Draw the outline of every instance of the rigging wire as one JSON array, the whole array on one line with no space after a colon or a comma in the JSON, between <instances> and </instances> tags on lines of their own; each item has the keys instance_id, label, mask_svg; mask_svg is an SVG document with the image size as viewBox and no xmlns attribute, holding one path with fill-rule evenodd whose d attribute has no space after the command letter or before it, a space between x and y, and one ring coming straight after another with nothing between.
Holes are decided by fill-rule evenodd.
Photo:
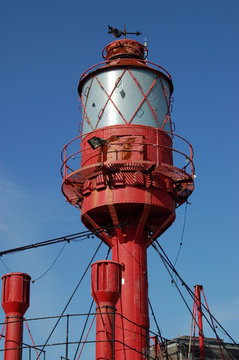
<instances>
[{"instance_id":1,"label":"rigging wire","mask_svg":"<svg viewBox=\"0 0 239 360\"><path fill-rule=\"evenodd\" d=\"M149 307L150 307L154 321L155 321L156 326L161 342L164 343L164 341L162 337L161 331L158 324L155 314L153 310L152 305L149 298L148 299Z\"/></svg>"},{"instance_id":2,"label":"rigging wire","mask_svg":"<svg viewBox=\"0 0 239 360\"><path fill-rule=\"evenodd\" d=\"M6 264L3 260L1 256L0 259L5 268L10 272L12 272L12 271Z\"/></svg>"},{"instance_id":3,"label":"rigging wire","mask_svg":"<svg viewBox=\"0 0 239 360\"><path fill-rule=\"evenodd\" d=\"M167 259L168 264L171 268L176 276L178 277L181 282L182 286L184 286L193 300L194 300L195 296L193 291L190 288L184 281L173 266L172 262L170 260L165 252L162 247L157 240L155 241L160 249L164 255L165 256L165 260ZM238 345L235 341L225 329L213 315L211 314L213 319L217 324L225 333L235 345ZM203 303L202 306L204 309L204 310L208 311L205 305ZM205 317L205 318L207 321L208 322L207 318ZM202 315L206 316L204 314Z\"/></svg>"},{"instance_id":4,"label":"rigging wire","mask_svg":"<svg viewBox=\"0 0 239 360\"><path fill-rule=\"evenodd\" d=\"M91 311L94 303L94 299L92 299L88 313L84 324L80 338L78 343L77 346L73 360L75 360L81 344L82 343L82 339L84 335L85 330L90 316L91 315Z\"/></svg>"},{"instance_id":5,"label":"rigging wire","mask_svg":"<svg viewBox=\"0 0 239 360\"><path fill-rule=\"evenodd\" d=\"M44 350L56 328L65 312L71 301L80 285L84 278L93 261L101 246L103 242L103 240L101 240L101 241L94 253L90 261L82 275L80 279L72 293L72 294L67 302L53 328L50 333L41 350L39 356L40 356L43 351Z\"/></svg>"},{"instance_id":6,"label":"rigging wire","mask_svg":"<svg viewBox=\"0 0 239 360\"><path fill-rule=\"evenodd\" d=\"M88 234L90 235L93 233L89 231L82 231L84 232L80 232L64 236L55 238L40 242L26 245L24 246L19 247L10 249L3 251L0 252L0 256L6 255L11 253L33 249L40 247L54 244L65 241L70 242L71 240L87 236Z\"/></svg>"},{"instance_id":7,"label":"rigging wire","mask_svg":"<svg viewBox=\"0 0 239 360\"><path fill-rule=\"evenodd\" d=\"M179 275L161 246L156 239L157 246L158 245L165 256L165 258L156 247L154 243L152 243L152 245L162 260L170 276L172 281L174 281L171 273L168 268L168 265L174 273L180 280L182 284L188 292L191 297L193 293L193 298L194 300L195 296L191 289L189 287L183 280ZM176 287L186 306L191 315L198 327L199 327L198 323L188 304L187 303L185 298L179 288L176 282L174 282ZM217 333L215 329L210 322L206 316L205 313L202 312L203 315L208 324L217 337L218 337ZM210 313L206 307L202 304L203 308L208 312L217 323L220 327L222 327L212 314ZM226 347L224 343L222 343L223 346L227 352L231 359L233 359L229 351ZM236 346L237 344L231 336L227 333L229 337L234 343ZM204 339L207 344L207 340L205 337ZM209 343L208 346L210 347Z\"/></svg>"},{"instance_id":8,"label":"rigging wire","mask_svg":"<svg viewBox=\"0 0 239 360\"><path fill-rule=\"evenodd\" d=\"M216 322L218 326L214 327L217 329L219 325L219 330L220 328L224 333L224 334L228 336L228 338L232 341L234 345L239 345L236 342L225 329L219 322L208 310L204 304L201 304L202 308L207 312L209 313L209 314L215 322ZM194 293L192 291L187 284L180 278L180 280L182 280L182 284L186 289L191 297L194 299L195 297ZM204 315L205 319L211 328L211 326L210 322L207 318L203 312L203 317Z\"/></svg>"},{"instance_id":9,"label":"rigging wire","mask_svg":"<svg viewBox=\"0 0 239 360\"><path fill-rule=\"evenodd\" d=\"M30 282L34 283L43 277L50 271L57 261L64 249L68 242L66 242L61 249L55 259L52 264L42 275L35 279ZM89 235L86 236L86 237L79 240L75 239L71 240L72 241L81 241L85 240L89 238ZM94 236L95 235L92 235L92 239Z\"/></svg>"},{"instance_id":10,"label":"rigging wire","mask_svg":"<svg viewBox=\"0 0 239 360\"><path fill-rule=\"evenodd\" d=\"M36 353L37 357L38 360L40 360L36 345L35 344L34 340L31 333L30 329L26 320L27 319L24 319L26 326L32 342L33 343L33 347Z\"/></svg>"},{"instance_id":11,"label":"rigging wire","mask_svg":"<svg viewBox=\"0 0 239 360\"><path fill-rule=\"evenodd\" d=\"M185 206L184 217L182 231L181 235L180 242L178 250L175 261L173 266L175 267L177 263L180 253L182 248L184 235L186 222L187 214L187 206L189 203L187 200ZM173 272L172 273L173 275Z\"/></svg>"},{"instance_id":12,"label":"rigging wire","mask_svg":"<svg viewBox=\"0 0 239 360\"><path fill-rule=\"evenodd\" d=\"M126 346L129 349L133 350L135 353L140 354L145 358L146 355L145 352L139 351L137 350L133 347L118 340L117 342L122 345ZM106 343L107 341L108 340L103 341L97 340L99 341L91 340L86 340L81 343L86 344L91 344L102 343ZM52 343L45 345L48 347L57 346L66 345L66 342L58 342L56 343ZM29 345L23 343L24 346L21 347L21 349L28 349L29 347ZM152 356L148 355L147 354L147 359L150 360L155 360L155 356L154 359ZM72 341L71 341L67 343L69 344L67 345L73 345L77 343L78 342ZM13 350L18 349L19 351L19 347L13 347L8 350ZM40 345L36 345L37 347L38 348L44 346L39 344ZM5 351L5 349L0 349L0 353L1 352ZM39 355L40 357L40 354Z\"/></svg>"},{"instance_id":13,"label":"rigging wire","mask_svg":"<svg viewBox=\"0 0 239 360\"><path fill-rule=\"evenodd\" d=\"M165 345L165 339L167 344L167 340L162 337L162 334L160 329L154 312L153 309L152 305L149 298L148 299L149 307L150 307L152 314L154 320L156 325L157 329L160 339L161 343L162 343L163 349L167 357L170 357L168 358L172 359L169 353L168 352L167 347ZM156 345L157 347L157 344Z\"/></svg>"},{"instance_id":14,"label":"rigging wire","mask_svg":"<svg viewBox=\"0 0 239 360\"><path fill-rule=\"evenodd\" d=\"M170 264L160 252L157 248L155 244L153 242L152 244L153 248L154 248L160 257L163 262L163 263L171 278L171 281L174 282L175 285L182 298L182 299L193 318L194 316L189 306L186 301L186 300L181 291L179 288L178 284L175 282L174 281L171 273L168 267L169 266L174 272L173 268L174 269L172 265L170 265ZM195 323L196 321L196 319L194 317ZM156 241L157 243L157 240ZM176 275L176 272L175 273Z\"/></svg>"},{"instance_id":15,"label":"rigging wire","mask_svg":"<svg viewBox=\"0 0 239 360\"><path fill-rule=\"evenodd\" d=\"M79 360L82 353L88 337L94 322L96 317L96 316L95 314L92 320L89 328L85 338L84 340L79 354L77 360Z\"/></svg>"},{"instance_id":16,"label":"rigging wire","mask_svg":"<svg viewBox=\"0 0 239 360\"><path fill-rule=\"evenodd\" d=\"M216 335L217 341L220 349L221 355L223 359L224 360L225 360L221 346L222 342L218 335L216 331L216 328L213 321L210 310L209 309L209 308L204 292L202 287L202 292L204 299L204 301L206 305L208 312L209 313L211 322L214 329L214 331Z\"/></svg>"},{"instance_id":17,"label":"rigging wire","mask_svg":"<svg viewBox=\"0 0 239 360\"><path fill-rule=\"evenodd\" d=\"M199 325L196 319L195 315L191 310L189 306L178 285L176 282L174 282L173 277L168 267L168 266L174 271L176 275L176 270L174 269L170 259L169 262L166 260L158 250L155 245L156 244L152 244L154 248L159 255L165 267L171 278L171 280L175 285L186 307L194 320L195 324L199 327ZM208 343L206 338L204 337L205 342L207 343L209 347L211 346ZM212 326L209 321L207 321L212 329L214 332L214 330ZM205 319L207 319L205 315L203 314L205 317Z\"/></svg>"},{"instance_id":18,"label":"rigging wire","mask_svg":"<svg viewBox=\"0 0 239 360\"><path fill-rule=\"evenodd\" d=\"M66 241L50 268L41 276L33 281L33 282L44 276L53 266L59 257L63 250L67 242L74 241L81 241L88 237L93 236L105 230L106 229L100 229L95 232L86 231L68 235L45 241L38 243L32 244L25 246L0 252L0 259L6 268L11 271L3 261L2 256L11 253L30 249L35 248L42 246L49 245L61 242ZM160 256L171 277L172 274L179 278L182 284L188 292L191 297L194 298L194 294L192 291L179 275L175 268L176 261L177 262L181 247L179 249L174 265L173 265L160 245L157 240L155 241L163 253L165 257L159 252L154 243L153 242L153 246ZM91 260L75 289L54 327L43 347L41 350L40 355L43 351L58 324L72 299L93 260L101 245L103 241L102 240ZM236 346L237 344L234 340L229 334L211 313L213 319L217 323L220 328L231 340ZM180 244L181 246L184 234L186 221L187 205L185 211L184 221ZM175 284L179 292L183 299L184 299L181 292L176 284ZM205 314L203 314L207 322L211 325ZM171 268L172 273L171 275L167 265ZM202 304L203 308L207 311L206 307ZM172 277L172 282L175 283L174 279ZM188 309L192 315L190 308ZM79 238L81 240L75 240ZM216 331L212 330L216 333L217 336ZM84 239L80 238L84 237ZM110 250L109 248L108 254ZM186 305L186 299L185 302Z\"/></svg>"},{"instance_id":19,"label":"rigging wire","mask_svg":"<svg viewBox=\"0 0 239 360\"><path fill-rule=\"evenodd\" d=\"M85 240L86 237L88 237L96 235L106 231L114 227L113 225L106 225L108 226L104 226L104 228L98 228L97 230L93 231L89 231L89 230L76 233L63 236L36 243L30 244L23 246L6 250L0 252L0 258L4 255L21 251L23 251L49 245L56 244L60 242L69 242L78 239L82 239L77 241L80 241ZM119 226L125 225L123 224L119 224Z\"/></svg>"},{"instance_id":20,"label":"rigging wire","mask_svg":"<svg viewBox=\"0 0 239 360\"><path fill-rule=\"evenodd\" d=\"M67 241L60 250L52 264L44 273L35 279L30 282L34 283L45 276L53 267L56 263L58 259L63 251L67 243Z\"/></svg>"},{"instance_id":21,"label":"rigging wire","mask_svg":"<svg viewBox=\"0 0 239 360\"><path fill-rule=\"evenodd\" d=\"M94 299L92 299L89 310L87 316L87 317L85 321L82 331L79 341L78 345L77 346L73 360L75 360L76 359L79 348L82 341L82 339L84 335L85 330L89 319L92 308L94 303ZM107 252L106 257L105 259L107 260L109 256L110 252L110 247L109 247Z\"/></svg>"}]
</instances>

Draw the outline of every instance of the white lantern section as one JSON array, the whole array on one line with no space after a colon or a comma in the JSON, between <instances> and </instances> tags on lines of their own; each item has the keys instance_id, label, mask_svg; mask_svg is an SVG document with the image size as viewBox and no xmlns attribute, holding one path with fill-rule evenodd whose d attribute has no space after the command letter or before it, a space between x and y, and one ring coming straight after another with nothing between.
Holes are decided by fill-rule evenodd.
<instances>
[{"instance_id":1,"label":"white lantern section","mask_svg":"<svg viewBox=\"0 0 239 360\"><path fill-rule=\"evenodd\" d=\"M83 112L82 134L88 133L96 129L109 126L124 124L136 124L150 126L162 129L166 131L171 131L169 107L170 99L170 84L166 77L159 72L148 69L124 67L126 68L116 68L108 70L90 73L85 80L82 88L81 97Z\"/></svg>"}]
</instances>

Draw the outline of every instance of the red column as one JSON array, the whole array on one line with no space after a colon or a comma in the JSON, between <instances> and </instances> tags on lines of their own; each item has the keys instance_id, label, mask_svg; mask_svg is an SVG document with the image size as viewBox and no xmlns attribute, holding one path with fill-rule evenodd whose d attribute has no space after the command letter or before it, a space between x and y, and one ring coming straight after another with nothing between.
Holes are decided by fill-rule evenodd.
<instances>
[{"instance_id":1,"label":"red column","mask_svg":"<svg viewBox=\"0 0 239 360\"><path fill-rule=\"evenodd\" d=\"M202 285L195 285L194 288L195 302L197 306L198 321L199 331L199 338L200 356L200 360L205 360L204 340L203 331L202 313L201 304L201 290L203 289Z\"/></svg>"},{"instance_id":2,"label":"red column","mask_svg":"<svg viewBox=\"0 0 239 360\"><path fill-rule=\"evenodd\" d=\"M132 226L132 229L127 228L127 240L121 244L117 238L112 248L112 259L123 264L122 275L121 297L116 305L117 310L116 319L116 360L138 360L145 359L145 354L147 354L149 342L148 333L149 326L148 303L147 259L147 249L145 245L147 237L143 232L135 240L135 230Z\"/></svg>"},{"instance_id":3,"label":"red column","mask_svg":"<svg viewBox=\"0 0 239 360\"><path fill-rule=\"evenodd\" d=\"M6 316L5 345L4 360L22 360L22 346L23 324L23 317L25 313L29 306L30 288L30 282L31 278L28 274L20 273L12 273L2 276L3 283L2 292L2 306Z\"/></svg>"},{"instance_id":4,"label":"red column","mask_svg":"<svg viewBox=\"0 0 239 360\"><path fill-rule=\"evenodd\" d=\"M121 264L111 261L98 261L92 265L91 280L91 287L92 295L97 305L96 316L96 360L114 360L114 333L115 329L114 325L115 319L115 305L120 295L121 281Z\"/></svg>"}]
</instances>

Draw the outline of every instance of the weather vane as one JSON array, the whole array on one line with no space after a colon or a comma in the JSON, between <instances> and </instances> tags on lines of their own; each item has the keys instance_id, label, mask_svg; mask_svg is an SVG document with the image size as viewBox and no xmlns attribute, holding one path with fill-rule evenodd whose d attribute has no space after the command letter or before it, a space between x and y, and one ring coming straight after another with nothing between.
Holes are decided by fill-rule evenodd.
<instances>
[{"instance_id":1,"label":"weather vane","mask_svg":"<svg viewBox=\"0 0 239 360\"><path fill-rule=\"evenodd\" d=\"M124 30L122 31L116 28L109 26L108 27L108 32L109 34L113 34L114 38L121 38L119 37L124 36L125 39L126 37L126 35L129 34L133 34L138 36L142 34L142 33L138 31L134 32L126 32L126 28L124 25Z\"/></svg>"}]
</instances>

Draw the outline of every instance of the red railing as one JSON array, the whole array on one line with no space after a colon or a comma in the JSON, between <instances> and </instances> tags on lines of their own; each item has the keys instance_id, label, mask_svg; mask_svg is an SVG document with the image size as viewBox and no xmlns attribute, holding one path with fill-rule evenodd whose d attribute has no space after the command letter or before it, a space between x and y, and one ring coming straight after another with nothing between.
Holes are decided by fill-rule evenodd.
<instances>
[{"instance_id":1,"label":"red railing","mask_svg":"<svg viewBox=\"0 0 239 360\"><path fill-rule=\"evenodd\" d=\"M77 157L81 158L82 151L80 147L80 143L83 137L84 136L80 135L73 139L66 144L63 149L61 153L62 164L61 169L61 174L64 179L72 172L80 168L80 164L76 169L72 169L72 168L69 164L70 160L74 160ZM160 130L157 131L160 132L166 133L175 139L176 138L181 140L188 145L189 150L188 154L187 154L180 150L166 146L158 144L148 143L143 143L142 146L151 146L155 148L166 149L164 150L172 151L172 153L179 155L187 161L187 164L178 168L185 173L190 164L190 176L193 178L195 175L195 168L193 160L194 154L193 148L191 144L187 140L180 136L174 133ZM68 147L77 141L79 141L79 150L74 151L68 156ZM134 149L127 150L122 148L121 150L117 150L119 154L119 152L125 152L129 151L134 152L138 151L138 148ZM103 151L99 147L98 152ZM178 164L174 164L176 169ZM118 142L117 145L121 145ZM138 146L138 143L134 144ZM116 150L112 150L113 153ZM110 150L107 151L110 152ZM154 163L154 161L151 162ZM92 135L93 137L93 132Z\"/></svg>"},{"instance_id":2,"label":"red railing","mask_svg":"<svg viewBox=\"0 0 239 360\"><path fill-rule=\"evenodd\" d=\"M147 60L143 60L137 59L137 62L142 63L142 65L149 65L147 64L154 66L156 70L160 70L161 71L171 80L172 80L172 78L170 74L166 69L159 65L153 62ZM101 66L102 65L108 65L111 61L109 60L107 60L93 65L83 72L80 78L80 81L88 75L90 71L94 69L95 70L99 69ZM125 65L121 65L121 67L125 67ZM128 67L130 67L129 65Z\"/></svg>"}]
</instances>

